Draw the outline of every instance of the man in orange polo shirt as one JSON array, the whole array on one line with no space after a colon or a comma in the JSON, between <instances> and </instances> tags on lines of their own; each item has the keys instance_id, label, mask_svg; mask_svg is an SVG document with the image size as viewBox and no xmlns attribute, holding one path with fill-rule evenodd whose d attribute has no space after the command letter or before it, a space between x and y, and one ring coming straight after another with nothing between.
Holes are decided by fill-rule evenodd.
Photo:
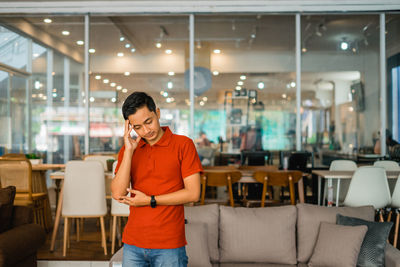
<instances>
[{"instance_id":1,"label":"man in orange polo shirt","mask_svg":"<svg viewBox=\"0 0 400 267\"><path fill-rule=\"evenodd\" d=\"M188 261L185 249L186 241L185 237L184 214L183 204L198 201L200 192L200 174L202 167L199 158L192 140L187 137L173 134L168 127L159 127L160 110L156 106L153 99L144 92L134 92L124 102L122 110L125 121L124 144L119 153L116 175L112 182L111 188L113 197L121 202L130 206L130 214L123 235L124 248L123 253L123 267L138 266L169 266L173 267L186 266ZM135 140L130 137L133 129L139 137Z\"/></svg>"}]
</instances>

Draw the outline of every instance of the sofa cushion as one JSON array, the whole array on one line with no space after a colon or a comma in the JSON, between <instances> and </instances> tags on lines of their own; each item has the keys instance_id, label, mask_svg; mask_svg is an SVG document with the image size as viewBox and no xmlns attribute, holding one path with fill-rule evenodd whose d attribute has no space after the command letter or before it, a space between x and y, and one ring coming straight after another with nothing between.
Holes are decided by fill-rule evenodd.
<instances>
[{"instance_id":1,"label":"sofa cushion","mask_svg":"<svg viewBox=\"0 0 400 267\"><path fill-rule=\"evenodd\" d=\"M211 267L211 265L208 247L208 243L207 236L208 236L207 229L207 225L204 223L189 223L185 225L185 231L187 243L186 249L187 257L188 255L189 266L194 267Z\"/></svg>"},{"instance_id":2,"label":"sofa cushion","mask_svg":"<svg viewBox=\"0 0 400 267\"><path fill-rule=\"evenodd\" d=\"M355 207L326 207L308 204L297 204L297 258L300 263L308 263L314 249L318 236L320 222L336 223L336 214L340 213L344 215L360 218L365 220L374 221L374 210L373 206Z\"/></svg>"},{"instance_id":3,"label":"sofa cushion","mask_svg":"<svg viewBox=\"0 0 400 267\"><path fill-rule=\"evenodd\" d=\"M378 266L382 267L385 266L385 250L387 242L388 237L393 224L392 222L371 222L356 218L345 216L338 214L337 217L337 224L342 225L355 226L364 225L368 227L368 230L363 241L358 259L357 266L359 267Z\"/></svg>"},{"instance_id":4,"label":"sofa cushion","mask_svg":"<svg viewBox=\"0 0 400 267\"><path fill-rule=\"evenodd\" d=\"M345 226L322 222L320 226L317 242L308 266L311 267L319 266L330 267L352 267L356 266L357 260L364 237L368 229L366 226Z\"/></svg>"},{"instance_id":5,"label":"sofa cushion","mask_svg":"<svg viewBox=\"0 0 400 267\"><path fill-rule=\"evenodd\" d=\"M296 212L296 207L291 206L260 208L236 208L220 206L220 262L256 262L282 264L296 264L296 242L295 238Z\"/></svg>"},{"instance_id":6,"label":"sofa cushion","mask_svg":"<svg viewBox=\"0 0 400 267\"><path fill-rule=\"evenodd\" d=\"M298 267L298 265L277 264L272 263L222 263L218 266L221 267ZM304 266L307 267L307 265Z\"/></svg>"},{"instance_id":7,"label":"sofa cushion","mask_svg":"<svg viewBox=\"0 0 400 267\"><path fill-rule=\"evenodd\" d=\"M208 243L209 254L212 262L219 262L218 238L219 239L218 233L219 219L219 210L217 204L211 204L213 205L191 206L185 206L185 217L189 224L192 223L205 223L207 226L207 231L208 235L207 239Z\"/></svg>"},{"instance_id":8,"label":"sofa cushion","mask_svg":"<svg viewBox=\"0 0 400 267\"><path fill-rule=\"evenodd\" d=\"M5 188L0 188L0 233L4 232L10 229L11 227L12 222L13 206L16 190L15 186L9 186Z\"/></svg>"}]
</instances>

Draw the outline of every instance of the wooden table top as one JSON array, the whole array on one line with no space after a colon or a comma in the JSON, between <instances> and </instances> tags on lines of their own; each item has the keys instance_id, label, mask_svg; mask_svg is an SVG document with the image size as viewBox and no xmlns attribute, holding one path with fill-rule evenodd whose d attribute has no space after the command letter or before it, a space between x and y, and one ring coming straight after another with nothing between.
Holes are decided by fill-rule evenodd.
<instances>
[{"instance_id":1,"label":"wooden table top","mask_svg":"<svg viewBox=\"0 0 400 267\"><path fill-rule=\"evenodd\" d=\"M50 173L50 178L56 180L63 180L65 176L65 172L63 171L58 171ZM105 177L105 178L110 179L114 178L113 177L112 172L107 172L109 171L105 172L104 171Z\"/></svg>"},{"instance_id":2,"label":"wooden table top","mask_svg":"<svg viewBox=\"0 0 400 267\"><path fill-rule=\"evenodd\" d=\"M313 170L312 173L326 179L351 179L355 171L338 171L320 170ZM390 179L397 179L400 174L400 171L386 171L387 178Z\"/></svg>"},{"instance_id":3,"label":"wooden table top","mask_svg":"<svg viewBox=\"0 0 400 267\"><path fill-rule=\"evenodd\" d=\"M57 169L61 169L65 168L65 164L32 164L32 170L35 171L44 171Z\"/></svg>"}]
</instances>

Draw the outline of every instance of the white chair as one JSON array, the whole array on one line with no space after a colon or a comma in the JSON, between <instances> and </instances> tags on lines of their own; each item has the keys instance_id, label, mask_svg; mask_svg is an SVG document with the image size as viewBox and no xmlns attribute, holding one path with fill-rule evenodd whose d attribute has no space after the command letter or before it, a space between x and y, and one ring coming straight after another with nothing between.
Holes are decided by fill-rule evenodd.
<instances>
[{"instance_id":1,"label":"white chair","mask_svg":"<svg viewBox=\"0 0 400 267\"><path fill-rule=\"evenodd\" d=\"M353 171L357 170L357 165L354 161L348 160L334 160L333 162L332 160L329 170L332 171ZM335 196L336 201L340 201L338 202L342 204L345 198L350 184L350 180L346 179L341 179L339 185L339 199L336 199L337 193L337 185L338 181L334 178L332 182L333 190L333 196ZM325 182L324 195L323 199L326 200L326 194L328 190L328 187L327 182Z\"/></svg>"},{"instance_id":2,"label":"white chair","mask_svg":"<svg viewBox=\"0 0 400 267\"><path fill-rule=\"evenodd\" d=\"M400 171L400 167L398 163L394 161L386 160L381 160L383 161L378 161L374 162L374 166L377 167L381 167L385 169L387 171ZM389 187L391 194L393 194L396 183L396 180L390 179L388 181Z\"/></svg>"},{"instance_id":3,"label":"white chair","mask_svg":"<svg viewBox=\"0 0 400 267\"><path fill-rule=\"evenodd\" d=\"M114 254L115 250L116 233L117 227L117 219L119 219L119 224L118 222L120 234L121 233L122 235L121 222L121 217L128 217L130 212L129 206L125 204L120 203L114 199L112 197L111 207L112 225L112 237L111 254ZM115 169L117 165L118 161L115 161L113 165L113 179L115 175ZM121 247L121 239L119 239L119 244Z\"/></svg>"},{"instance_id":4,"label":"white chair","mask_svg":"<svg viewBox=\"0 0 400 267\"><path fill-rule=\"evenodd\" d=\"M396 216L395 229L393 246L396 248L397 246L398 234L399 228L399 224L400 200L400 175L397 179L397 181L393 192L392 197L391 207L396 209Z\"/></svg>"},{"instance_id":5,"label":"white chair","mask_svg":"<svg viewBox=\"0 0 400 267\"><path fill-rule=\"evenodd\" d=\"M352 178L350 184L344 203L345 206L359 206L372 205L376 209L381 209L391 204L391 197L388 185L385 169L379 167L365 166L357 169ZM383 221L383 217L380 211L380 220Z\"/></svg>"},{"instance_id":6,"label":"white chair","mask_svg":"<svg viewBox=\"0 0 400 267\"><path fill-rule=\"evenodd\" d=\"M64 218L64 229L63 252L63 256L66 256L67 243L69 244L69 218L87 218L100 217L102 245L104 249L104 254L107 255L106 238L104 223L104 217L107 213L106 199L105 194L105 186L104 169L101 163L96 161L70 161L66 164L63 193L62 214Z\"/></svg>"},{"instance_id":7,"label":"white chair","mask_svg":"<svg viewBox=\"0 0 400 267\"><path fill-rule=\"evenodd\" d=\"M108 160L112 159L115 160L115 157L112 155L98 155L88 154L90 155L86 155L84 158L85 161L100 161L104 168L104 171L108 171L107 163L107 159ZM106 195L107 199L111 199L111 180L107 179L106 182Z\"/></svg>"}]
</instances>

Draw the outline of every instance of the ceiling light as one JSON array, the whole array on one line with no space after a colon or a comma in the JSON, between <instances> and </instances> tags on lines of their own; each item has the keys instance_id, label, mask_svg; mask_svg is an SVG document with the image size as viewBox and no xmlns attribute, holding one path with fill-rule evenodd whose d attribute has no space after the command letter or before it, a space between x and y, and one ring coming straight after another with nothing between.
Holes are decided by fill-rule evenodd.
<instances>
[{"instance_id":1,"label":"ceiling light","mask_svg":"<svg viewBox=\"0 0 400 267\"><path fill-rule=\"evenodd\" d=\"M90 97L89 101L90 99L90 102L94 102L95 100L95 98L94 97Z\"/></svg>"},{"instance_id":2,"label":"ceiling light","mask_svg":"<svg viewBox=\"0 0 400 267\"><path fill-rule=\"evenodd\" d=\"M126 76L129 76L130 74L130 72L126 71L128 72L124 72L125 77Z\"/></svg>"},{"instance_id":3,"label":"ceiling light","mask_svg":"<svg viewBox=\"0 0 400 267\"><path fill-rule=\"evenodd\" d=\"M96 75L95 78L96 80L100 80L101 78L101 76L100 75Z\"/></svg>"},{"instance_id":4,"label":"ceiling light","mask_svg":"<svg viewBox=\"0 0 400 267\"><path fill-rule=\"evenodd\" d=\"M235 90L236 89L237 90L241 90L241 86L236 86Z\"/></svg>"},{"instance_id":5,"label":"ceiling light","mask_svg":"<svg viewBox=\"0 0 400 267\"><path fill-rule=\"evenodd\" d=\"M40 81L35 81L34 84L34 88L38 90L41 88L41 84Z\"/></svg>"},{"instance_id":6,"label":"ceiling light","mask_svg":"<svg viewBox=\"0 0 400 267\"><path fill-rule=\"evenodd\" d=\"M352 50L355 54L357 52L356 48L352 48Z\"/></svg>"},{"instance_id":7,"label":"ceiling light","mask_svg":"<svg viewBox=\"0 0 400 267\"><path fill-rule=\"evenodd\" d=\"M43 21L46 23L52 23L52 20L49 18L45 18Z\"/></svg>"},{"instance_id":8,"label":"ceiling light","mask_svg":"<svg viewBox=\"0 0 400 267\"><path fill-rule=\"evenodd\" d=\"M159 42L158 42L154 45L158 48L161 48L162 46L163 45Z\"/></svg>"},{"instance_id":9,"label":"ceiling light","mask_svg":"<svg viewBox=\"0 0 400 267\"><path fill-rule=\"evenodd\" d=\"M131 44L127 43L125 44L125 48L130 48L131 46Z\"/></svg>"},{"instance_id":10,"label":"ceiling light","mask_svg":"<svg viewBox=\"0 0 400 267\"><path fill-rule=\"evenodd\" d=\"M203 101L201 101L199 102L200 106L204 106L205 104L205 102Z\"/></svg>"},{"instance_id":11,"label":"ceiling light","mask_svg":"<svg viewBox=\"0 0 400 267\"><path fill-rule=\"evenodd\" d=\"M169 103L173 102L174 98L168 98L167 97L166 102Z\"/></svg>"},{"instance_id":12,"label":"ceiling light","mask_svg":"<svg viewBox=\"0 0 400 267\"><path fill-rule=\"evenodd\" d=\"M282 98L286 98L288 96L286 94L282 94Z\"/></svg>"},{"instance_id":13,"label":"ceiling light","mask_svg":"<svg viewBox=\"0 0 400 267\"><path fill-rule=\"evenodd\" d=\"M240 78L242 80L246 80L247 77L245 75L241 75Z\"/></svg>"},{"instance_id":14,"label":"ceiling light","mask_svg":"<svg viewBox=\"0 0 400 267\"><path fill-rule=\"evenodd\" d=\"M172 50L171 49L167 49L166 51L165 49L165 53L168 54L172 54Z\"/></svg>"},{"instance_id":15,"label":"ceiling light","mask_svg":"<svg viewBox=\"0 0 400 267\"><path fill-rule=\"evenodd\" d=\"M291 82L290 85L290 87L294 88L295 86L296 88L296 83L295 82Z\"/></svg>"},{"instance_id":16,"label":"ceiling light","mask_svg":"<svg viewBox=\"0 0 400 267\"><path fill-rule=\"evenodd\" d=\"M52 94L53 98L57 97L57 93L54 93Z\"/></svg>"},{"instance_id":17,"label":"ceiling light","mask_svg":"<svg viewBox=\"0 0 400 267\"><path fill-rule=\"evenodd\" d=\"M114 96L112 99L111 97L111 102L115 103L116 102L116 98Z\"/></svg>"},{"instance_id":18,"label":"ceiling light","mask_svg":"<svg viewBox=\"0 0 400 267\"><path fill-rule=\"evenodd\" d=\"M172 71L171 71L169 72L168 73L169 76L174 76L176 74Z\"/></svg>"},{"instance_id":19,"label":"ceiling light","mask_svg":"<svg viewBox=\"0 0 400 267\"><path fill-rule=\"evenodd\" d=\"M122 86L117 86L116 88L117 90L121 90L122 88Z\"/></svg>"},{"instance_id":20,"label":"ceiling light","mask_svg":"<svg viewBox=\"0 0 400 267\"><path fill-rule=\"evenodd\" d=\"M104 83L106 84L109 83L109 79L104 79L103 82Z\"/></svg>"},{"instance_id":21,"label":"ceiling light","mask_svg":"<svg viewBox=\"0 0 400 267\"><path fill-rule=\"evenodd\" d=\"M128 90L125 88L123 89L122 90L123 93L127 93Z\"/></svg>"},{"instance_id":22,"label":"ceiling light","mask_svg":"<svg viewBox=\"0 0 400 267\"><path fill-rule=\"evenodd\" d=\"M168 93L166 92L164 92L163 95L164 97L168 97Z\"/></svg>"},{"instance_id":23,"label":"ceiling light","mask_svg":"<svg viewBox=\"0 0 400 267\"><path fill-rule=\"evenodd\" d=\"M260 89L261 90L265 88L265 86L264 82L259 82L257 86L259 90Z\"/></svg>"},{"instance_id":24,"label":"ceiling light","mask_svg":"<svg viewBox=\"0 0 400 267\"><path fill-rule=\"evenodd\" d=\"M117 84L113 82L111 83L110 84L111 87L115 87L116 85Z\"/></svg>"},{"instance_id":25,"label":"ceiling light","mask_svg":"<svg viewBox=\"0 0 400 267\"><path fill-rule=\"evenodd\" d=\"M63 32L62 30L62 35L68 36L69 34L70 36L70 32L65 30Z\"/></svg>"},{"instance_id":26,"label":"ceiling light","mask_svg":"<svg viewBox=\"0 0 400 267\"><path fill-rule=\"evenodd\" d=\"M39 56L39 54L38 53L34 53L33 56L34 58L35 56L35 58Z\"/></svg>"},{"instance_id":27,"label":"ceiling light","mask_svg":"<svg viewBox=\"0 0 400 267\"><path fill-rule=\"evenodd\" d=\"M47 100L47 96L43 96L42 100L43 98L43 100Z\"/></svg>"},{"instance_id":28,"label":"ceiling light","mask_svg":"<svg viewBox=\"0 0 400 267\"><path fill-rule=\"evenodd\" d=\"M44 95L41 93L37 95L40 97L41 99Z\"/></svg>"},{"instance_id":29,"label":"ceiling light","mask_svg":"<svg viewBox=\"0 0 400 267\"><path fill-rule=\"evenodd\" d=\"M88 50L90 54L91 52L92 54L95 53L96 50L93 48L92 48Z\"/></svg>"},{"instance_id":30,"label":"ceiling light","mask_svg":"<svg viewBox=\"0 0 400 267\"><path fill-rule=\"evenodd\" d=\"M118 57L123 57L124 55L124 53L120 52L118 53L117 54Z\"/></svg>"},{"instance_id":31,"label":"ceiling light","mask_svg":"<svg viewBox=\"0 0 400 267\"><path fill-rule=\"evenodd\" d=\"M131 52L133 53L137 50L135 48L131 48Z\"/></svg>"},{"instance_id":32,"label":"ceiling light","mask_svg":"<svg viewBox=\"0 0 400 267\"><path fill-rule=\"evenodd\" d=\"M215 76L219 75L219 72L217 71L213 71L213 75Z\"/></svg>"},{"instance_id":33,"label":"ceiling light","mask_svg":"<svg viewBox=\"0 0 400 267\"><path fill-rule=\"evenodd\" d=\"M303 47L302 50L303 53L307 52L307 48Z\"/></svg>"},{"instance_id":34,"label":"ceiling light","mask_svg":"<svg viewBox=\"0 0 400 267\"><path fill-rule=\"evenodd\" d=\"M173 82L171 81L170 80L167 84L167 88L170 89L174 88L173 87Z\"/></svg>"},{"instance_id":35,"label":"ceiling light","mask_svg":"<svg viewBox=\"0 0 400 267\"><path fill-rule=\"evenodd\" d=\"M164 91L160 91L160 95L163 95L164 93Z\"/></svg>"},{"instance_id":36,"label":"ceiling light","mask_svg":"<svg viewBox=\"0 0 400 267\"><path fill-rule=\"evenodd\" d=\"M340 48L343 50L347 50L349 47L349 43L344 39L343 39L340 44Z\"/></svg>"},{"instance_id":37,"label":"ceiling light","mask_svg":"<svg viewBox=\"0 0 400 267\"><path fill-rule=\"evenodd\" d=\"M121 36L120 39L120 40L122 43L125 39L125 37Z\"/></svg>"},{"instance_id":38,"label":"ceiling light","mask_svg":"<svg viewBox=\"0 0 400 267\"><path fill-rule=\"evenodd\" d=\"M76 43L78 44L76 45L84 45L84 41L80 40L79 39Z\"/></svg>"},{"instance_id":39,"label":"ceiling light","mask_svg":"<svg viewBox=\"0 0 400 267\"><path fill-rule=\"evenodd\" d=\"M203 97L203 101L206 101L204 102L208 101L208 98L207 97Z\"/></svg>"},{"instance_id":40,"label":"ceiling light","mask_svg":"<svg viewBox=\"0 0 400 267\"><path fill-rule=\"evenodd\" d=\"M241 86L245 83L242 81L238 81L237 84Z\"/></svg>"},{"instance_id":41,"label":"ceiling light","mask_svg":"<svg viewBox=\"0 0 400 267\"><path fill-rule=\"evenodd\" d=\"M219 49L215 49L212 51L216 54L220 54L221 52L221 50Z\"/></svg>"}]
</instances>

